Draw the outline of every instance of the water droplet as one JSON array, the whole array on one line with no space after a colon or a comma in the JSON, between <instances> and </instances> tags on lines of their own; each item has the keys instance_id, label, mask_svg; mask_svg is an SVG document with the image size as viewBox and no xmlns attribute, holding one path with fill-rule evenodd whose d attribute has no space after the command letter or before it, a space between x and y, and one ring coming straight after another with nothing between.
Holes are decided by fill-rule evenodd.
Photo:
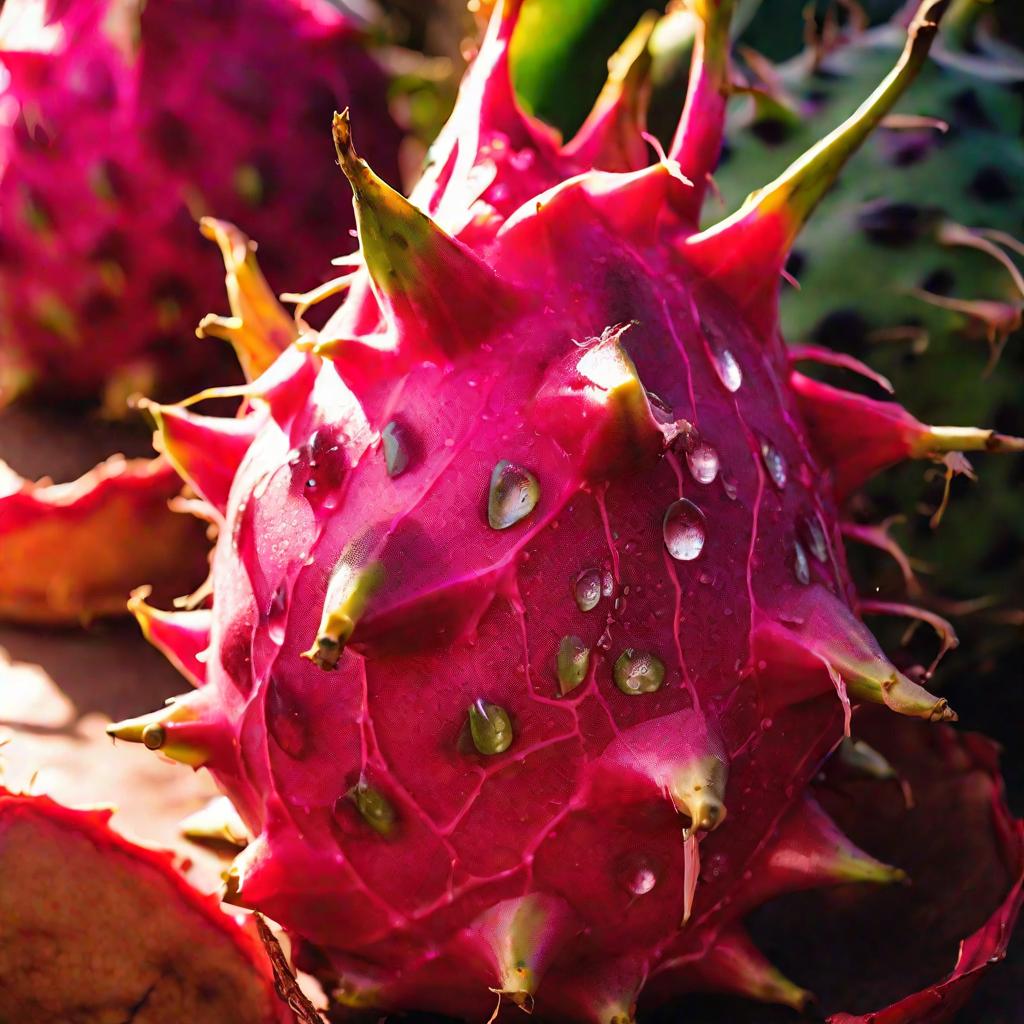
<instances>
[{"instance_id":1,"label":"water droplet","mask_svg":"<svg viewBox=\"0 0 1024 1024\"><path fill-rule=\"evenodd\" d=\"M719 469L719 458L715 449L706 443L700 443L691 451L687 452L686 458L688 467L692 475L697 482L706 485L712 483L716 479Z\"/></svg>"},{"instance_id":2,"label":"water droplet","mask_svg":"<svg viewBox=\"0 0 1024 1024\"><path fill-rule=\"evenodd\" d=\"M602 573L601 584L602 595L605 597L611 597L614 592L615 586L614 578L611 572L606 570Z\"/></svg>"},{"instance_id":3,"label":"water droplet","mask_svg":"<svg viewBox=\"0 0 1024 1024\"><path fill-rule=\"evenodd\" d=\"M777 488L783 489L787 483L788 470L785 458L770 442L762 438L760 444L762 459L770 477Z\"/></svg>"},{"instance_id":4,"label":"water droplet","mask_svg":"<svg viewBox=\"0 0 1024 1024\"><path fill-rule=\"evenodd\" d=\"M696 505L687 499L679 499L667 508L663 522L663 536L666 547L673 558L682 561L692 561L700 555L705 543L706 535L706 523L704 515Z\"/></svg>"},{"instance_id":5,"label":"water droplet","mask_svg":"<svg viewBox=\"0 0 1024 1024\"><path fill-rule=\"evenodd\" d=\"M818 561L823 563L828 560L828 549L825 532L816 513L804 518L801 525L804 538L812 554Z\"/></svg>"},{"instance_id":6,"label":"water droplet","mask_svg":"<svg viewBox=\"0 0 1024 1024\"><path fill-rule=\"evenodd\" d=\"M474 746L479 753L486 755L493 755L502 753L509 749L513 740L512 724L508 713L500 706L485 701L481 698L474 702L468 710L470 731Z\"/></svg>"},{"instance_id":7,"label":"water droplet","mask_svg":"<svg viewBox=\"0 0 1024 1024\"><path fill-rule=\"evenodd\" d=\"M290 472L292 493L302 493L314 508L319 510L329 502L337 500L337 494L348 471L346 448L350 438L322 427L313 432L308 443L289 452L286 462ZM271 484L270 477L260 482L257 490L262 491ZM254 497L261 497L254 491Z\"/></svg>"},{"instance_id":8,"label":"water droplet","mask_svg":"<svg viewBox=\"0 0 1024 1024\"><path fill-rule=\"evenodd\" d=\"M621 692L628 695L634 695L653 692L659 689L664 681L665 673L665 665L655 656L647 652L639 652L631 648L626 648L616 661L613 670L614 681Z\"/></svg>"},{"instance_id":9,"label":"water droplet","mask_svg":"<svg viewBox=\"0 0 1024 1024\"><path fill-rule=\"evenodd\" d=\"M590 650L585 645L581 638L574 636L564 636L561 641L557 655L557 673L559 682L560 692L563 696L569 693L584 681L588 673L590 661Z\"/></svg>"},{"instance_id":10,"label":"water droplet","mask_svg":"<svg viewBox=\"0 0 1024 1024\"><path fill-rule=\"evenodd\" d=\"M643 852L635 852L626 855L619 866L617 873L625 889L635 896L645 895L653 890L658 881L658 874L649 858Z\"/></svg>"},{"instance_id":11,"label":"water droplet","mask_svg":"<svg viewBox=\"0 0 1024 1024\"><path fill-rule=\"evenodd\" d=\"M348 794L364 821L380 835L387 835L393 830L396 819L395 809L388 799L378 790L368 785L365 781L361 780Z\"/></svg>"},{"instance_id":12,"label":"water droplet","mask_svg":"<svg viewBox=\"0 0 1024 1024\"><path fill-rule=\"evenodd\" d=\"M593 610L599 602L602 596L602 577L599 569L586 569L577 576L574 585L574 596L577 604L581 611L586 612Z\"/></svg>"},{"instance_id":13,"label":"water droplet","mask_svg":"<svg viewBox=\"0 0 1024 1024\"><path fill-rule=\"evenodd\" d=\"M801 543L797 540L794 544L794 569L796 577L800 583L806 585L810 583L810 571L806 553Z\"/></svg>"},{"instance_id":14,"label":"water droplet","mask_svg":"<svg viewBox=\"0 0 1024 1024\"><path fill-rule=\"evenodd\" d=\"M763 731L769 730L773 726L773 721L770 717L766 717L760 721L760 726Z\"/></svg>"},{"instance_id":15,"label":"water droplet","mask_svg":"<svg viewBox=\"0 0 1024 1024\"><path fill-rule=\"evenodd\" d=\"M391 478L397 477L405 471L409 463L409 447L405 430L397 421L393 420L384 425L381 436L384 453L387 475Z\"/></svg>"},{"instance_id":16,"label":"water droplet","mask_svg":"<svg viewBox=\"0 0 1024 1024\"><path fill-rule=\"evenodd\" d=\"M502 459L493 470L490 483L488 506L488 522L492 529L499 530L511 527L530 514L538 503L540 494L538 481L529 471Z\"/></svg>"},{"instance_id":17,"label":"water droplet","mask_svg":"<svg viewBox=\"0 0 1024 1024\"><path fill-rule=\"evenodd\" d=\"M743 378L741 369L735 357L728 348L720 348L717 352L715 358L716 369L723 384L729 391L735 393L741 387Z\"/></svg>"}]
</instances>

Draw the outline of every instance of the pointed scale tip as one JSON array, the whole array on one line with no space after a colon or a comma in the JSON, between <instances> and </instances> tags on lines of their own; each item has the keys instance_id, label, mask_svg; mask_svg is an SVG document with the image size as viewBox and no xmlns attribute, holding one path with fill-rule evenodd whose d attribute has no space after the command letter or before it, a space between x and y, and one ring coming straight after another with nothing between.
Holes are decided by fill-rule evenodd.
<instances>
[{"instance_id":1,"label":"pointed scale tip","mask_svg":"<svg viewBox=\"0 0 1024 1024\"><path fill-rule=\"evenodd\" d=\"M783 706L824 691L830 683L848 708L850 698L870 703L883 704L900 714L930 721L955 721L957 717L945 699L935 696L900 672L884 654L875 638L847 605L822 587L810 587L790 602L785 624L768 619L757 626L754 636L758 660L765 666L760 675L766 698L779 700L778 706Z\"/></svg>"},{"instance_id":2,"label":"pointed scale tip","mask_svg":"<svg viewBox=\"0 0 1024 1024\"><path fill-rule=\"evenodd\" d=\"M128 612L135 617L146 640L162 652L175 667L196 687L204 685L206 678L206 666L201 657L209 646L212 621L212 612L208 609L197 609L188 611L168 612L155 608L146 602L153 589L148 585L133 590L127 603Z\"/></svg>"},{"instance_id":3,"label":"pointed scale tip","mask_svg":"<svg viewBox=\"0 0 1024 1024\"><path fill-rule=\"evenodd\" d=\"M850 884L889 885L907 883L907 875L903 870L876 859L852 842L839 828L817 801L806 794L787 811L751 866L752 874L749 883L737 897L737 913L746 913L778 897L786 894Z\"/></svg>"},{"instance_id":4,"label":"pointed scale tip","mask_svg":"<svg viewBox=\"0 0 1024 1024\"><path fill-rule=\"evenodd\" d=\"M138 404L153 420L155 427L154 445L167 459L182 478L206 501L223 515L226 511L230 490L235 474L257 431L259 417L230 418L206 416L190 412L182 405L162 405L143 398Z\"/></svg>"},{"instance_id":5,"label":"pointed scale tip","mask_svg":"<svg viewBox=\"0 0 1024 1024\"><path fill-rule=\"evenodd\" d=\"M352 185L354 191L358 193L361 188L365 188L367 183L375 182L376 178L366 162L358 157L352 140L350 110L346 107L342 112L335 112L332 121L332 134L339 165Z\"/></svg>"},{"instance_id":6,"label":"pointed scale tip","mask_svg":"<svg viewBox=\"0 0 1024 1024\"><path fill-rule=\"evenodd\" d=\"M250 840L250 835L245 825L231 801L226 796L219 796L214 798L198 810L181 820L179 827L183 837L194 843L220 850L227 848L238 851L245 848Z\"/></svg>"},{"instance_id":7,"label":"pointed scale tip","mask_svg":"<svg viewBox=\"0 0 1024 1024\"><path fill-rule=\"evenodd\" d=\"M805 222L838 177L844 165L891 109L922 68L949 0L923 0L909 27L906 45L895 67L850 118L791 164L775 181L751 194L736 213L701 233L690 236L682 246L686 258L705 276L712 277L746 309L765 317L764 306L774 294L788 251ZM750 253L758 253L757 259L751 260ZM680 160L685 174L687 165Z\"/></svg>"},{"instance_id":8,"label":"pointed scale tip","mask_svg":"<svg viewBox=\"0 0 1024 1024\"><path fill-rule=\"evenodd\" d=\"M430 217L378 177L358 155L353 143L348 110L334 116L333 133L339 163L352 187L361 251L374 293L397 331L399 348L409 357L436 358L439 354L450 360L484 341L507 320L517 295L468 247L448 234Z\"/></svg>"},{"instance_id":9,"label":"pointed scale tip","mask_svg":"<svg viewBox=\"0 0 1024 1024\"><path fill-rule=\"evenodd\" d=\"M914 79L926 60L949 0L923 0L908 29L906 44L896 65L871 95L858 108L851 117L790 166L776 181L755 193L747 201L743 209L748 213L756 207L762 215L776 214L788 220L787 246L836 179L843 166L889 111Z\"/></svg>"},{"instance_id":10,"label":"pointed scale tip","mask_svg":"<svg viewBox=\"0 0 1024 1024\"><path fill-rule=\"evenodd\" d=\"M232 345L247 380L252 381L266 370L282 352L297 339L299 333L295 323L280 304L260 270L256 260L256 245L232 223L204 216L200 221L200 230L205 237L217 243L221 251L226 271L226 286L232 317L210 314L203 318L196 330L198 338L217 337Z\"/></svg>"},{"instance_id":11,"label":"pointed scale tip","mask_svg":"<svg viewBox=\"0 0 1024 1024\"><path fill-rule=\"evenodd\" d=\"M731 88L730 52L731 46L730 29L737 0L689 0L686 6L697 19L696 32L685 105L668 152L669 158L678 162L683 174L693 182L693 189L675 196L675 207L683 217L694 222L698 219L711 174L718 162L725 128L726 104Z\"/></svg>"},{"instance_id":12,"label":"pointed scale tip","mask_svg":"<svg viewBox=\"0 0 1024 1024\"><path fill-rule=\"evenodd\" d=\"M351 561L347 550L341 556L329 583L321 620L313 647L299 655L325 671L335 669L371 598L383 582L384 570L378 562L358 568Z\"/></svg>"},{"instance_id":13,"label":"pointed scale tip","mask_svg":"<svg viewBox=\"0 0 1024 1024\"><path fill-rule=\"evenodd\" d=\"M815 453L831 469L837 498L844 500L877 473L908 458L941 460L942 456L957 452L987 452L999 454L1024 452L1024 439L981 428L933 426L921 422L897 402L879 400L841 389L794 371L790 373L790 383L805 421Z\"/></svg>"},{"instance_id":14,"label":"pointed scale tip","mask_svg":"<svg viewBox=\"0 0 1024 1024\"><path fill-rule=\"evenodd\" d=\"M635 365L621 340L631 324L619 324L605 329L598 338L588 339L588 347L573 352L548 368L530 410L530 416L538 430L554 438L561 447L578 458L584 477L598 482L655 460L674 438L670 425L657 422Z\"/></svg>"},{"instance_id":15,"label":"pointed scale tip","mask_svg":"<svg viewBox=\"0 0 1024 1024\"><path fill-rule=\"evenodd\" d=\"M999 433L993 430L981 428L929 426L913 446L911 454L915 457L931 457L940 453L973 451L999 453L1024 453L1024 438Z\"/></svg>"},{"instance_id":16,"label":"pointed scale tip","mask_svg":"<svg viewBox=\"0 0 1024 1024\"><path fill-rule=\"evenodd\" d=\"M533 997L548 966L563 948L572 931L574 916L567 903L558 896L537 892L497 903L478 917L470 927L466 937L491 961L497 983L491 990L521 1007L532 1007Z\"/></svg>"},{"instance_id":17,"label":"pointed scale tip","mask_svg":"<svg viewBox=\"0 0 1024 1024\"><path fill-rule=\"evenodd\" d=\"M194 768L201 767L210 760L210 752L205 743L197 742L196 733L202 731L195 709L190 706L187 697L183 697L152 713L106 725L105 732L114 739L143 744L149 750L157 751L170 758Z\"/></svg>"},{"instance_id":18,"label":"pointed scale tip","mask_svg":"<svg viewBox=\"0 0 1024 1024\"><path fill-rule=\"evenodd\" d=\"M679 991L728 993L763 1003L784 1005L801 1013L814 999L813 994L794 983L779 971L760 951L742 926L734 924L722 929L700 958L690 956L672 957L659 963L652 974L653 990L666 995Z\"/></svg>"},{"instance_id":19,"label":"pointed scale tip","mask_svg":"<svg viewBox=\"0 0 1024 1024\"><path fill-rule=\"evenodd\" d=\"M652 60L649 43L660 18L655 11L647 11L608 62L608 78L589 115L572 140L563 147L562 154L588 168L619 172L638 170L647 165L647 145L644 136L650 91L650 75Z\"/></svg>"}]
</instances>

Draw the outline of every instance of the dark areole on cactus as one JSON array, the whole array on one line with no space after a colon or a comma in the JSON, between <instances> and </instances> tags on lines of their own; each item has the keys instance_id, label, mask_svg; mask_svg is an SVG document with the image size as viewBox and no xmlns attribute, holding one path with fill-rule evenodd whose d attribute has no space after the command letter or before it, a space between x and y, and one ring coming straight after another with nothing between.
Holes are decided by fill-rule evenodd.
<instances>
[{"instance_id":1,"label":"dark areole on cactus","mask_svg":"<svg viewBox=\"0 0 1024 1024\"><path fill-rule=\"evenodd\" d=\"M226 899L267 913L294 934L343 1007L432 1010L474 1021L515 1005L551 1021L623 1024L641 1002L708 988L801 1007L809 995L773 970L744 931L743 916L776 895L845 882L898 882L905 876L848 841L808 788L827 757L845 739L856 705L880 704L943 736L953 710L888 660L859 617L860 602L846 570L837 506L867 478L899 459L1024 446L993 431L925 426L902 409L817 384L792 370L777 325L778 282L794 237L855 148L878 123L922 64L946 2L925 0L911 25L900 62L855 114L721 224L699 231L700 205L719 152L729 79L729 0L692 3L702 22L685 109L670 149L652 164L642 146L642 111L624 74L568 146L517 108L508 79L508 47L521 2L499 2L450 120L409 200L385 185L356 151L348 112L333 119L339 162L353 189L362 253L328 290L348 293L322 331L299 324L298 340L246 388L241 418L215 419L184 406L158 409L159 442L220 524L209 607L186 621L138 608L153 639L198 687L154 714L110 726L111 733L213 773L255 837L229 870ZM991 787L987 814L1016 888L949 977L914 999L932 1015L881 1015L871 1020L937 1020L964 1001L980 961L1000 954L1020 898L1021 837Z\"/></svg>"}]
</instances>

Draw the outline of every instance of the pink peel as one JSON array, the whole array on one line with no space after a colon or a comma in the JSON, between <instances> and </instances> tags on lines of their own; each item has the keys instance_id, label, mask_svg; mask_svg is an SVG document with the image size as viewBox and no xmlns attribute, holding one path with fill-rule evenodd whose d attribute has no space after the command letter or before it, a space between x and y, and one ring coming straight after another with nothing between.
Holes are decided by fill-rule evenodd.
<instances>
[{"instance_id":1,"label":"pink peel","mask_svg":"<svg viewBox=\"0 0 1024 1024\"><path fill-rule=\"evenodd\" d=\"M0 463L0 542L5 568L0 594L0 617L28 623L77 623L97 617L125 614L129 592L142 580L149 579L165 598L192 589L202 578L206 565L203 528L189 517L171 511L167 505L181 490L181 481L167 460L128 460L115 455L80 478L67 484L28 481ZM135 535L135 543L125 545L126 535Z\"/></svg>"}]
</instances>

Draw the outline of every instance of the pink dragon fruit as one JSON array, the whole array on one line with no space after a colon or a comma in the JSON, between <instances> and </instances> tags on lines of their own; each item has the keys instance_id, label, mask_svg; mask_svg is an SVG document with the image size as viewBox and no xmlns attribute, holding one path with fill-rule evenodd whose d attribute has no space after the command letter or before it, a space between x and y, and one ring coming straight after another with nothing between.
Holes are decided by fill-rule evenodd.
<instances>
[{"instance_id":1,"label":"pink dragon fruit","mask_svg":"<svg viewBox=\"0 0 1024 1024\"><path fill-rule=\"evenodd\" d=\"M350 248L351 217L337 186L323 123L338 103L353 103L374 126L371 148L390 180L396 180L398 134L384 104L385 82L359 31L326 0L78 0L6 0L0 22L0 314L5 394L27 387L55 399L89 399L110 388L113 398L148 381L168 393L214 372L220 352L181 340L205 312L219 305L215 254L196 232L195 218L204 212L231 218L260 239L273 280L286 267L293 287L317 285L333 257ZM231 321L207 320L207 333L231 336Z\"/></svg>"},{"instance_id":2,"label":"pink dragon fruit","mask_svg":"<svg viewBox=\"0 0 1024 1024\"><path fill-rule=\"evenodd\" d=\"M177 870L169 854L132 844L109 828L110 811L73 811L45 797L12 793L0 787L0 984L0 1018L21 1024L52 1024L56 1021L146 1020L158 1024L282 1024L295 1020L275 997L273 977L256 937L223 912L216 902L191 888Z\"/></svg>"},{"instance_id":3,"label":"pink dragon fruit","mask_svg":"<svg viewBox=\"0 0 1024 1024\"><path fill-rule=\"evenodd\" d=\"M945 0L923 2L897 67L851 118L718 226L698 231L698 212L719 150L729 75L729 0L693 2L702 24L685 111L670 150L655 162L623 136L642 132L630 76L619 74L580 136L564 147L515 105L506 56L521 2L501 2L411 201L386 186L355 153L347 114L333 122L340 163L353 188L361 246L342 305L320 332L308 330L248 387L242 417L218 420L183 407L158 408L162 444L220 524L209 608L149 620L150 634L198 688L158 712L111 726L111 733L213 773L255 837L228 872L226 899L266 912L293 933L340 1008L426 1009L476 1021L516 1005L550 1021L624 1024L641 1004L708 988L801 1007L808 994L768 965L743 928L746 914L777 895L844 882L894 882L905 876L847 840L809 788L831 751L892 776L882 754L843 738L871 703L928 723L956 718L946 701L924 689L929 671L895 668L861 622L841 543L841 502L867 478L900 458L963 459L962 450L1020 450L1023 442L980 429L927 427L897 405L826 387L792 369L777 327L777 290L787 253L804 220L925 59ZM1023 834L1001 805L988 751L937 726L914 722L881 730L915 782L922 766L949 766L948 787L927 801L978 832L976 859L994 890L965 879L971 934L951 975L888 1010L840 1020L942 1021L963 1002L983 965L1004 950L1021 898ZM864 818L906 823L885 810L874 790ZM958 831L946 822L913 848Z\"/></svg>"}]
</instances>

